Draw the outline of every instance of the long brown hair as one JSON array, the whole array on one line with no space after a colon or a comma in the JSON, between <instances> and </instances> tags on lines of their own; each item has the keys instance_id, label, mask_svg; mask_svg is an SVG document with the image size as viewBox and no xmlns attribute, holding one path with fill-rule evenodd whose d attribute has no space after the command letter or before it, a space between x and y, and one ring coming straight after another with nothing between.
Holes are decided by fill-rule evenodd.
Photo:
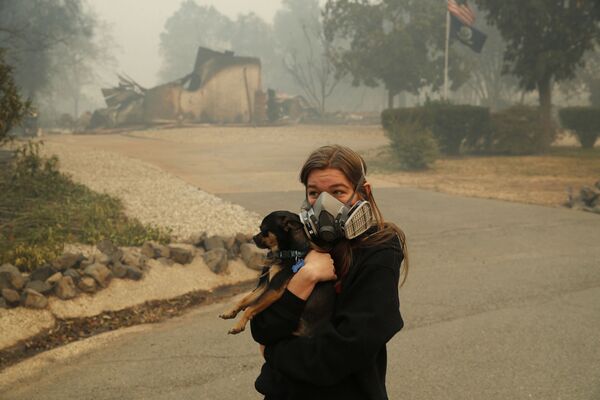
<instances>
[{"instance_id":1,"label":"long brown hair","mask_svg":"<svg viewBox=\"0 0 600 400\"><path fill-rule=\"evenodd\" d=\"M402 271L402 277L401 286L406 281L408 270L408 254L405 234L399 227L392 223L385 221L378 207L371 191L367 191L362 183L366 177L367 167L362 157L350 148L339 145L329 145L320 147L311 153L305 162L300 172L300 181L306 187L308 183L308 177L313 170L319 170L331 168L341 171L352 184L358 194L364 199L370 202L378 228L376 232L370 235L362 235L358 238L350 241L345 240L341 241L332 249L331 254L335 261L336 273L340 279L347 273L352 260L352 248L375 246L387 242L396 235L399 239L404 257L404 267Z\"/></svg>"}]
</instances>

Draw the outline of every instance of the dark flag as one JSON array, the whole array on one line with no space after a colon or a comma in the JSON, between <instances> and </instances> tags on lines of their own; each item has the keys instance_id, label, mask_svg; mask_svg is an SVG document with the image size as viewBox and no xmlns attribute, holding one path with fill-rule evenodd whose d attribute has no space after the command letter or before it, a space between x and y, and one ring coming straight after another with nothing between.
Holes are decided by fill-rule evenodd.
<instances>
[{"instance_id":1,"label":"dark flag","mask_svg":"<svg viewBox=\"0 0 600 400\"><path fill-rule=\"evenodd\" d=\"M450 13L451 20L450 27L450 37L459 41L475 52L480 53L487 38L487 35L473 27L472 25L475 19L474 15L466 3L458 5L455 0L448 0L448 10Z\"/></svg>"}]
</instances>

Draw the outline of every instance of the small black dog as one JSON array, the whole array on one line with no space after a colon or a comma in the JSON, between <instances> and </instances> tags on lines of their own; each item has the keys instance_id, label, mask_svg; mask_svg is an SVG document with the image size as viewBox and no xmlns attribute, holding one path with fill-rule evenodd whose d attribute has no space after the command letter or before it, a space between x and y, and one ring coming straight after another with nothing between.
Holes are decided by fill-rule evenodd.
<instances>
[{"instance_id":1,"label":"small black dog","mask_svg":"<svg viewBox=\"0 0 600 400\"><path fill-rule=\"evenodd\" d=\"M252 238L259 248L270 249L268 257L269 265L265 266L257 287L240 301L231 311L219 316L224 319L234 319L240 311L245 310L240 320L228 333L235 334L243 331L247 323L256 315L271 305L281 297L294 274L294 269L302 264L302 259L311 248L311 244L306 235L302 224L298 215L287 211L275 211L266 216L261 223L260 232ZM335 290L332 282L322 282L316 285L305 306L298 329L295 334L299 336L312 336L319 326L330 319L335 301Z\"/></svg>"}]
</instances>

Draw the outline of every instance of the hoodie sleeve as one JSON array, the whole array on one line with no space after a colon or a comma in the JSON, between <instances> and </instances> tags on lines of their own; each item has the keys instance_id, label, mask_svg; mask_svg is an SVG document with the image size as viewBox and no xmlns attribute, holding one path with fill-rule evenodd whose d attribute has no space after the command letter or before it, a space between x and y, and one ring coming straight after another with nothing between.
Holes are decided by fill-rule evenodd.
<instances>
[{"instance_id":1,"label":"hoodie sleeve","mask_svg":"<svg viewBox=\"0 0 600 400\"><path fill-rule=\"evenodd\" d=\"M306 301L302 300L286 289L282 297L268 308L254 317L250 323L252 335L255 341L261 344L266 345L272 344L282 339L291 337L293 332L297 329Z\"/></svg>"}]
</instances>

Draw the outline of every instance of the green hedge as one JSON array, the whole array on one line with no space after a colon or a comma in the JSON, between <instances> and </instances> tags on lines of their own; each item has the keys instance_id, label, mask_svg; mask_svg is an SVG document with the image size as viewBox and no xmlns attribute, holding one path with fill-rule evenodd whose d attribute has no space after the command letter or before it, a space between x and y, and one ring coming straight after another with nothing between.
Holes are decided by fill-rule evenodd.
<instances>
[{"instance_id":1,"label":"green hedge","mask_svg":"<svg viewBox=\"0 0 600 400\"><path fill-rule=\"evenodd\" d=\"M445 102L433 101L419 107L385 110L382 114L382 125L386 131L391 131L394 126L415 123L420 125L423 129L430 130L437 141L441 152L448 155L459 155L463 146L469 147L478 142L489 133L490 114L488 108L468 105L456 105Z\"/></svg>"},{"instance_id":2,"label":"green hedge","mask_svg":"<svg viewBox=\"0 0 600 400\"><path fill-rule=\"evenodd\" d=\"M541 122L541 113L539 107L535 107L518 105L491 115L491 128L490 135L485 144L484 152L490 154L522 155L539 153L546 150L553 138L548 138Z\"/></svg>"},{"instance_id":3,"label":"green hedge","mask_svg":"<svg viewBox=\"0 0 600 400\"><path fill-rule=\"evenodd\" d=\"M420 124L412 122L413 123L396 123L390 130L386 130L386 135L390 138L391 146L394 155L399 162L402 169L409 170L419 170L426 169L435 162L438 156L438 145L432 134L429 130L423 128Z\"/></svg>"},{"instance_id":4,"label":"green hedge","mask_svg":"<svg viewBox=\"0 0 600 400\"><path fill-rule=\"evenodd\" d=\"M568 107L560 110L559 115L562 126L573 131L578 138L583 148L593 148L600 132L600 107Z\"/></svg>"}]
</instances>

